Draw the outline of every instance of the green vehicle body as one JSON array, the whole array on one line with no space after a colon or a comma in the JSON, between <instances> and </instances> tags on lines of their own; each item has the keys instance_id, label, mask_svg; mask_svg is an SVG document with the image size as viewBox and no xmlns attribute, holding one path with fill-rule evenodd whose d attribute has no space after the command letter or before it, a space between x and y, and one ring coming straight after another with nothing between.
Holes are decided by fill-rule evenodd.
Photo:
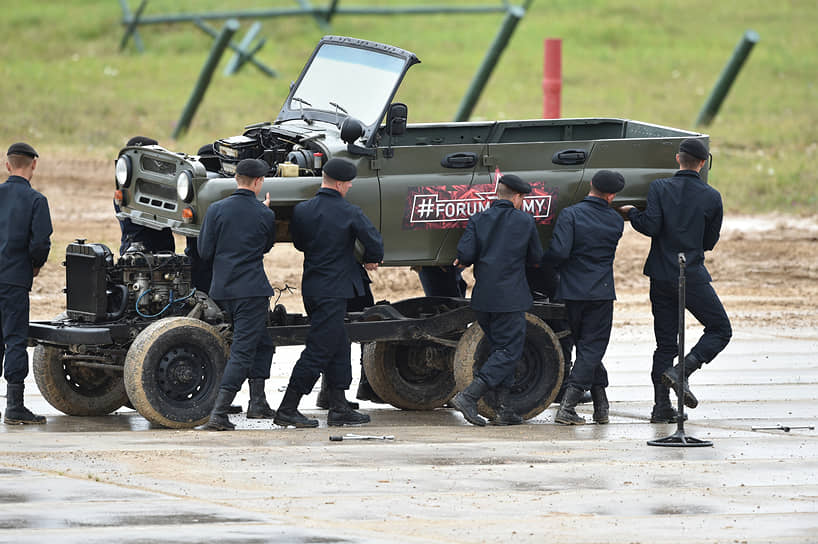
<instances>
[{"instance_id":1,"label":"green vehicle body","mask_svg":"<svg viewBox=\"0 0 818 544\"><path fill-rule=\"evenodd\" d=\"M272 169L260 192L269 195L277 217L279 241L289 241L288 225L295 205L314 196L321 183L320 165L335 156L355 162L359 172L346 198L364 211L383 236L385 249L384 266L449 265L455 257L456 245L470 215L488 206L494 197L498 174L514 173L534 186L523 207L535 216L544 247L548 245L556 217L562 209L579 201L587 194L592 176L601 168L622 172L627 184L614 203L643 206L650 182L678 170L674 158L681 140L692 137L708 142L704 134L625 119L609 118L551 119L406 124L407 106L391 103L409 67L420 62L413 53L386 45L351 38L327 36L319 42L274 122L247 126L243 135L215 142L216 157L172 152L159 146L127 147L119 152L117 183L122 195L120 219L127 217L135 223L157 229L168 227L180 235L196 237L209 205L232 194L237 186L231 174L239 158L254 157L266 159ZM295 176L286 176L287 162Z\"/></svg>"}]
</instances>

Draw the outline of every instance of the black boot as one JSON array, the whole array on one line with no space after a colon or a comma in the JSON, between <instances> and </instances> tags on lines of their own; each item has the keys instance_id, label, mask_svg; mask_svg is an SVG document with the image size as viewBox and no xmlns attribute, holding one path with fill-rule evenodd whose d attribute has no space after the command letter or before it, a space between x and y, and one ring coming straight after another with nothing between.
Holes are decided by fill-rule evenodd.
<instances>
[{"instance_id":1,"label":"black boot","mask_svg":"<svg viewBox=\"0 0 818 544\"><path fill-rule=\"evenodd\" d=\"M274 423L280 426L293 426L297 428L311 428L318 427L319 423L317 419L309 419L299 412L297 408L302 396L301 394L295 391L289 384L275 416Z\"/></svg>"},{"instance_id":2,"label":"black boot","mask_svg":"<svg viewBox=\"0 0 818 544\"><path fill-rule=\"evenodd\" d=\"M605 424L609 423L609 403L606 394L605 387L598 385L591 387L590 392L594 408L593 417L593 421L599 424Z\"/></svg>"},{"instance_id":3,"label":"black boot","mask_svg":"<svg viewBox=\"0 0 818 544\"><path fill-rule=\"evenodd\" d=\"M223 389L220 389L208 422L202 428L205 430L219 431L230 430L235 430L235 425L230 422L227 411L237 393Z\"/></svg>"},{"instance_id":4,"label":"black boot","mask_svg":"<svg viewBox=\"0 0 818 544\"><path fill-rule=\"evenodd\" d=\"M229 414L238 414L243 412L241 405L236 404L232 404L228 407L227 412Z\"/></svg>"},{"instance_id":5,"label":"black boot","mask_svg":"<svg viewBox=\"0 0 818 544\"><path fill-rule=\"evenodd\" d=\"M508 398L509 393L509 389L504 387L498 387L495 394L497 401L497 406L495 412L495 417L489 420L490 425L508 426L506 425L518 425L524 423L524 419L517 413L511 405Z\"/></svg>"},{"instance_id":6,"label":"black boot","mask_svg":"<svg viewBox=\"0 0 818 544\"><path fill-rule=\"evenodd\" d=\"M325 410L330 408L330 399L329 390L327 385L327 381L322 374L321 382L321 386L316 401L316 406L321 409L325 409ZM347 401L349 405L350 409L358 409L359 405L357 402Z\"/></svg>"},{"instance_id":7,"label":"black boot","mask_svg":"<svg viewBox=\"0 0 818 544\"><path fill-rule=\"evenodd\" d=\"M569 376L571 371L572 363L570 359L571 347L566 354L564 349L564 365L563 382L559 391L557 395L553 401L553 403L557 404L561 404L565 391L566 387L565 383Z\"/></svg>"},{"instance_id":8,"label":"black boot","mask_svg":"<svg viewBox=\"0 0 818 544\"><path fill-rule=\"evenodd\" d=\"M330 406L327 421L328 426L360 425L365 424L370 422L370 416L357 412L350 407L350 403L345 399L345 391L342 389L333 389L329 391L330 401Z\"/></svg>"},{"instance_id":9,"label":"black boot","mask_svg":"<svg viewBox=\"0 0 818 544\"><path fill-rule=\"evenodd\" d=\"M669 369L662 374L662 383L669 388L675 390L679 382L682 381L681 374L681 365L677 364L674 368ZM685 359L685 376L688 378L694 372L700 368L704 363L692 354L688 354ZM684 386L684 405L690 408L697 408L698 401L689 388L689 383L685 379Z\"/></svg>"},{"instance_id":10,"label":"black boot","mask_svg":"<svg viewBox=\"0 0 818 544\"><path fill-rule=\"evenodd\" d=\"M24 384L7 384L7 397L6 410L4 422L9 425L32 424L43 424L47 422L45 417L34 414L24 406L23 396L24 392Z\"/></svg>"},{"instance_id":11,"label":"black boot","mask_svg":"<svg viewBox=\"0 0 818 544\"><path fill-rule=\"evenodd\" d=\"M562 401L555 417L555 422L567 425L580 425L585 424L585 419L576 413L575 408L583 394L583 389L573 386L568 386L564 393Z\"/></svg>"},{"instance_id":12,"label":"black boot","mask_svg":"<svg viewBox=\"0 0 818 544\"><path fill-rule=\"evenodd\" d=\"M271 419L275 417L276 413L269 405L266 398L265 387L265 379L250 379L249 383L250 399L246 415L247 419Z\"/></svg>"},{"instance_id":13,"label":"black boot","mask_svg":"<svg viewBox=\"0 0 818 544\"><path fill-rule=\"evenodd\" d=\"M677 423L678 412L671 404L669 397L669 389L664 384L654 384L654 391L655 403L651 414L650 423ZM687 420L687 414L685 414L685 420Z\"/></svg>"},{"instance_id":14,"label":"black boot","mask_svg":"<svg viewBox=\"0 0 818 544\"><path fill-rule=\"evenodd\" d=\"M361 365L361 370L360 379L356 395L356 399L368 401L380 404L386 404L373 389L367 378L363 365Z\"/></svg>"},{"instance_id":15,"label":"black boot","mask_svg":"<svg viewBox=\"0 0 818 544\"><path fill-rule=\"evenodd\" d=\"M467 421L473 425L482 426L486 426L486 420L478 414L477 403L488 389L488 385L479 377L475 377L471 383L462 391L458 393L451 399L450 404L456 409L461 412Z\"/></svg>"}]
</instances>

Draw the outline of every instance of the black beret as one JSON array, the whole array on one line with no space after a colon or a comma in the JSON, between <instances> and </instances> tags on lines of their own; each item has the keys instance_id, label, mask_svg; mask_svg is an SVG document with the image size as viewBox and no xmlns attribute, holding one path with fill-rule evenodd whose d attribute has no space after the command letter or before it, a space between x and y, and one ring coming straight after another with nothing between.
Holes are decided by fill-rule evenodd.
<instances>
[{"instance_id":1,"label":"black beret","mask_svg":"<svg viewBox=\"0 0 818 544\"><path fill-rule=\"evenodd\" d=\"M268 163L259 159L243 159L238 164L236 168L236 174L252 178L264 177L269 172L270 168Z\"/></svg>"},{"instance_id":2,"label":"black beret","mask_svg":"<svg viewBox=\"0 0 818 544\"><path fill-rule=\"evenodd\" d=\"M679 148L679 152L684 152L700 160L707 160L709 156L708 148L700 141L692 138L689 138L682 141Z\"/></svg>"},{"instance_id":3,"label":"black beret","mask_svg":"<svg viewBox=\"0 0 818 544\"><path fill-rule=\"evenodd\" d=\"M591 182L594 188L601 192L605 193L614 194L619 192L625 187L625 180L622 174L616 171L604 170L600 170L594 174Z\"/></svg>"},{"instance_id":4,"label":"black beret","mask_svg":"<svg viewBox=\"0 0 818 544\"><path fill-rule=\"evenodd\" d=\"M338 158L332 158L323 166L323 173L327 175L330 178L339 181L351 181L357 176L357 167L352 163L350 161Z\"/></svg>"},{"instance_id":5,"label":"black beret","mask_svg":"<svg viewBox=\"0 0 818 544\"><path fill-rule=\"evenodd\" d=\"M158 145L158 141L152 138L143 136L134 136L128 140L126 146L130 147L133 146L137 146Z\"/></svg>"},{"instance_id":6,"label":"black beret","mask_svg":"<svg viewBox=\"0 0 818 544\"><path fill-rule=\"evenodd\" d=\"M524 194L530 193L532 189L529 183L525 182L519 177L515 175L511 174L506 174L500 178L499 182L505 185L517 193Z\"/></svg>"},{"instance_id":7,"label":"black beret","mask_svg":"<svg viewBox=\"0 0 818 544\"><path fill-rule=\"evenodd\" d=\"M19 142L13 144L8 148L7 155L23 155L35 158L39 156L37 152L28 144L23 142Z\"/></svg>"}]
</instances>

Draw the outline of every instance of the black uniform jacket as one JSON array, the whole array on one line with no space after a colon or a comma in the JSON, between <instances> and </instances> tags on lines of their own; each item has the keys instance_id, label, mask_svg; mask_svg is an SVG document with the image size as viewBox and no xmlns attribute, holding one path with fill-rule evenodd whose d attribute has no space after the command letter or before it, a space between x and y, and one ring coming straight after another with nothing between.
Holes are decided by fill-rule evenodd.
<instances>
[{"instance_id":1,"label":"black uniform jacket","mask_svg":"<svg viewBox=\"0 0 818 544\"><path fill-rule=\"evenodd\" d=\"M555 296L556 300L612 300L616 299L614 286L613 265L616 248L623 232L624 222L620 214L610 208L605 200L594 196L586 196L582 201L561 211L556 222L549 248L546 252L544 260L558 269L560 277Z\"/></svg>"},{"instance_id":2,"label":"black uniform jacket","mask_svg":"<svg viewBox=\"0 0 818 544\"><path fill-rule=\"evenodd\" d=\"M686 279L690 282L706 283L712 280L704 264L704 251L713 249L719 238L723 215L722 201L719 192L705 183L696 171L680 170L671 178L653 180L650 186L645 211L631 210L628 215L632 225L638 232L652 237L651 248L644 267L644 274L655 280L677 280L679 276L678 253L684 252L686 260Z\"/></svg>"},{"instance_id":3,"label":"black uniform jacket","mask_svg":"<svg viewBox=\"0 0 818 544\"><path fill-rule=\"evenodd\" d=\"M354 254L355 240L359 240L364 247L363 263L378 263L382 261L384 253L382 237L360 208L346 201L339 192L328 188L321 188L312 199L298 204L294 209L290 230L294 246L305 254L302 281L302 295L316 297L334 297L350 299L365 294L365 288L360 270Z\"/></svg>"},{"instance_id":4,"label":"black uniform jacket","mask_svg":"<svg viewBox=\"0 0 818 544\"><path fill-rule=\"evenodd\" d=\"M531 215L515 208L509 200L495 200L490 208L471 217L457 247L457 257L461 265L474 265L475 285L472 292L471 306L477 311L492 312L512 312L529 310L533 301L526 278L525 264L539 265L543 255L534 219Z\"/></svg>"},{"instance_id":5,"label":"black uniform jacket","mask_svg":"<svg viewBox=\"0 0 818 544\"><path fill-rule=\"evenodd\" d=\"M270 296L274 293L263 268L263 255L273 247L275 239L275 213L257 200L256 195L248 189L237 189L230 197L212 204L208 209L200 233L197 246L201 258L212 266L213 271L209 294L215 300Z\"/></svg>"},{"instance_id":6,"label":"black uniform jacket","mask_svg":"<svg viewBox=\"0 0 818 544\"><path fill-rule=\"evenodd\" d=\"M31 290L33 278L33 269L45 265L50 249L50 238L52 227L47 199L40 193L32 188L28 180L18 176L12 176L0 186L0 284L15 285Z\"/></svg>"}]
</instances>

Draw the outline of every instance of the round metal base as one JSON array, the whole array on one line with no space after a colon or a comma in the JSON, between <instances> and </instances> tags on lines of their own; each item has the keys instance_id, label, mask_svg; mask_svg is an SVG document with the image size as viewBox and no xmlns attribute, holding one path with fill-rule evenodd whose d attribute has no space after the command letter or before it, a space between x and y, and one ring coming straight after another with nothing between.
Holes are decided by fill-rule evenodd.
<instances>
[{"instance_id":1,"label":"round metal base","mask_svg":"<svg viewBox=\"0 0 818 544\"><path fill-rule=\"evenodd\" d=\"M648 445L666 447L709 447L714 445L711 441L702 440L685 435L683 431L680 430L675 433L667 437L646 442Z\"/></svg>"}]
</instances>

